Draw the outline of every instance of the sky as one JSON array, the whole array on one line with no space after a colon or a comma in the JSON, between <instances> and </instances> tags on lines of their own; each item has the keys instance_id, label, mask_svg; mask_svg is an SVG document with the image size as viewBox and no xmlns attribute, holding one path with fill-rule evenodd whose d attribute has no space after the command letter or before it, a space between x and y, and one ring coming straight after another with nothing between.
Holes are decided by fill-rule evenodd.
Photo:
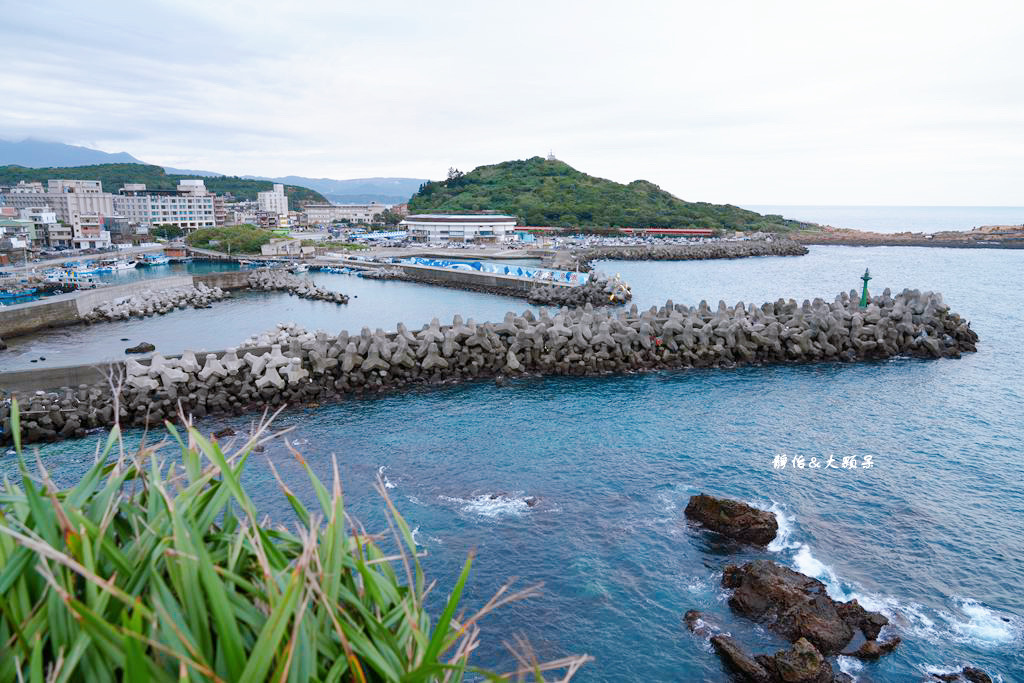
<instances>
[{"instance_id":1,"label":"sky","mask_svg":"<svg viewBox=\"0 0 1024 683\"><path fill-rule=\"evenodd\" d=\"M0 138L52 140L131 154L150 163L236 174L346 178L389 176L443 178L449 166L460 169L553 153L583 172L622 182L645 178L686 200L741 204L1024 205L1024 72L1019 40L1024 28L1024 3L973 1L663 1L388 2L291 2L184 0L142 2L0 0Z\"/></svg>"}]
</instances>

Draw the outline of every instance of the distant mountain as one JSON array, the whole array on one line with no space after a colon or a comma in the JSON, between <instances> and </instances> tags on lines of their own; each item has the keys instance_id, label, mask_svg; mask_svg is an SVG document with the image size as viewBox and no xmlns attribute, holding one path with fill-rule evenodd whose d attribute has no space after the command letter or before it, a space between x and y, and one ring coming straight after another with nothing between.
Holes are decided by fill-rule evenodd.
<instances>
[{"instance_id":1,"label":"distant mountain","mask_svg":"<svg viewBox=\"0 0 1024 683\"><path fill-rule=\"evenodd\" d=\"M366 203L374 201L380 203L404 203L419 190L420 186L428 181L424 179L379 177L343 180L327 178L315 178L292 176L272 178L253 176L244 177L302 186L316 190L336 203Z\"/></svg>"},{"instance_id":2,"label":"distant mountain","mask_svg":"<svg viewBox=\"0 0 1024 683\"><path fill-rule=\"evenodd\" d=\"M327 178L312 178L296 176L274 177L247 175L241 177L247 180L264 181L311 189L328 200L337 203L368 203L372 202L394 204L407 202L427 180L410 178L367 178L343 180ZM65 168L109 164L145 164L126 152L113 154L85 147L27 139L20 142L0 141L0 166L17 166L27 168ZM228 177L224 173L202 170L162 167L167 176L182 176L212 178Z\"/></svg>"},{"instance_id":3,"label":"distant mountain","mask_svg":"<svg viewBox=\"0 0 1024 683\"><path fill-rule=\"evenodd\" d=\"M585 174L560 161L536 157L477 168L466 174L457 174L445 181L427 183L408 203L411 213L458 213L493 210L516 216L525 224L586 228L637 227L701 228L718 230L769 231L778 232L801 228L805 224L775 215L763 215L734 206L684 201L648 181L638 180L623 184Z\"/></svg>"},{"instance_id":4,"label":"distant mountain","mask_svg":"<svg viewBox=\"0 0 1024 683\"><path fill-rule=\"evenodd\" d=\"M164 170L167 174L195 176L200 177L223 177L225 174L217 172L189 169L181 169L164 166Z\"/></svg>"},{"instance_id":5,"label":"distant mountain","mask_svg":"<svg viewBox=\"0 0 1024 683\"><path fill-rule=\"evenodd\" d=\"M30 139L26 139L19 142L0 140L0 166L15 165L31 168L58 167L70 167L114 163L144 163L126 152L110 153L84 147L55 142L48 142Z\"/></svg>"}]
</instances>

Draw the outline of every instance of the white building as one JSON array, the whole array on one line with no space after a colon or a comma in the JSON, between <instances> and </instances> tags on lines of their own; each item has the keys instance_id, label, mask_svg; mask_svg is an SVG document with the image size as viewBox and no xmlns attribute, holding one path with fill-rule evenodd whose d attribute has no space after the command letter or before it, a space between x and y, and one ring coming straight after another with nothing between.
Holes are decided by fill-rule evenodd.
<instances>
[{"instance_id":1,"label":"white building","mask_svg":"<svg viewBox=\"0 0 1024 683\"><path fill-rule=\"evenodd\" d=\"M306 224L310 225L321 224L329 224L336 221L347 221L355 223L371 224L377 222L377 217L392 205L371 203L358 205L314 204L306 205L303 210Z\"/></svg>"},{"instance_id":2,"label":"white building","mask_svg":"<svg viewBox=\"0 0 1024 683\"><path fill-rule=\"evenodd\" d=\"M58 223L56 217L56 213L48 206L24 208L20 210L20 218L31 222L34 227L33 244L54 247L58 246L67 247L71 245L71 240L73 236L71 228Z\"/></svg>"},{"instance_id":3,"label":"white building","mask_svg":"<svg viewBox=\"0 0 1024 683\"><path fill-rule=\"evenodd\" d=\"M111 246L110 232L105 229L108 219L113 219L116 214L113 204L113 194L103 191L101 181L95 180L50 179L47 184L46 203L53 208L58 221L71 226L73 235L72 246L80 249L107 248Z\"/></svg>"},{"instance_id":4,"label":"white building","mask_svg":"<svg viewBox=\"0 0 1024 683\"><path fill-rule=\"evenodd\" d=\"M406 229L413 240L429 242L437 242L454 241L458 242L481 241L499 242L511 238L517 221L515 217L505 215L483 214L422 214L407 216L399 225L399 229Z\"/></svg>"},{"instance_id":5,"label":"white building","mask_svg":"<svg viewBox=\"0 0 1024 683\"><path fill-rule=\"evenodd\" d=\"M283 184L274 184L272 191L259 192L257 196L258 210L262 212L273 213L287 217L288 211L288 200L284 190Z\"/></svg>"},{"instance_id":6,"label":"white building","mask_svg":"<svg viewBox=\"0 0 1024 683\"><path fill-rule=\"evenodd\" d=\"M148 190L144 184L134 183L125 184L115 198L115 205L118 212L127 219L130 224L143 227L146 231L154 226L171 225L180 228L186 232L217 225L217 203L213 194L207 191L203 180L181 180L175 190Z\"/></svg>"}]
</instances>

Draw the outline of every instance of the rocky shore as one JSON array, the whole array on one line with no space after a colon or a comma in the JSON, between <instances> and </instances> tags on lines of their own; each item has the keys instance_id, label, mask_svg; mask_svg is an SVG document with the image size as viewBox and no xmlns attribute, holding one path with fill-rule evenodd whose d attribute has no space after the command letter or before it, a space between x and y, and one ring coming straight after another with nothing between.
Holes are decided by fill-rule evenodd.
<instances>
[{"instance_id":1,"label":"rocky shore","mask_svg":"<svg viewBox=\"0 0 1024 683\"><path fill-rule=\"evenodd\" d=\"M805 246L789 238L770 235L759 239L707 241L684 243L661 243L654 237L648 243L639 245L582 247L556 253L551 267L565 269L577 269L585 272L590 270L593 260L689 260L732 259L759 256L796 256L809 253Z\"/></svg>"},{"instance_id":2,"label":"rocky shore","mask_svg":"<svg viewBox=\"0 0 1024 683\"><path fill-rule=\"evenodd\" d=\"M214 302L224 298L228 295L219 287L210 288L201 283L195 285L154 290L146 289L139 293L100 304L83 316L83 322L92 323L103 321L123 320L134 317L145 317L165 314L175 310L189 307L198 308L207 308Z\"/></svg>"},{"instance_id":3,"label":"rocky shore","mask_svg":"<svg viewBox=\"0 0 1024 683\"><path fill-rule=\"evenodd\" d=\"M268 405L305 404L396 389L415 384L451 382L525 374L578 376L701 367L734 367L739 365L873 360L902 356L954 358L974 350L978 338L966 320L951 312L938 293L907 290L894 296L887 289L861 310L856 292L839 294L832 302L780 300L758 306L745 304L689 307L671 302L640 313L636 307L616 313L592 307L507 315L500 323L479 323L456 316L450 326L435 320L415 332L400 323L396 332L362 330L359 335L302 332L302 339L246 352L240 358L238 348L197 359L191 351L176 359L154 356L149 365L131 359L113 369L124 378L118 399L120 423L124 426L142 426L176 418L179 408L198 417L211 413L239 414ZM22 421L25 442L81 436L89 429L113 425L114 397L109 386L99 385L22 396L27 411ZM0 407L4 439L10 438L9 400Z\"/></svg>"},{"instance_id":4,"label":"rocky shore","mask_svg":"<svg viewBox=\"0 0 1024 683\"><path fill-rule=\"evenodd\" d=\"M322 288L318 286L310 280L298 277L282 270L257 270L250 273L248 280L250 289L264 291L285 291L301 298L333 302L340 304L347 304L349 299L347 295Z\"/></svg>"},{"instance_id":5,"label":"rocky shore","mask_svg":"<svg viewBox=\"0 0 1024 683\"><path fill-rule=\"evenodd\" d=\"M754 683L816 683L851 682L849 675L835 672L827 658L838 655L873 661L894 651L902 642L899 635L880 636L890 620L885 615L866 609L855 599L844 602L832 599L822 582L767 559L758 559L742 565L728 564L723 569L722 587L732 590L727 603L734 613L762 625L792 643L791 647L769 654L754 655L740 642L715 624L714 619L696 610L685 612L683 619L690 631L699 637L706 638L726 667L737 679ZM742 502L700 494L691 497L685 511L685 517L715 532L744 543L765 546L775 538L778 524L773 513L754 508ZM992 681L983 671L968 666L963 670L964 680ZM959 674L950 674L946 680L962 680Z\"/></svg>"}]
</instances>

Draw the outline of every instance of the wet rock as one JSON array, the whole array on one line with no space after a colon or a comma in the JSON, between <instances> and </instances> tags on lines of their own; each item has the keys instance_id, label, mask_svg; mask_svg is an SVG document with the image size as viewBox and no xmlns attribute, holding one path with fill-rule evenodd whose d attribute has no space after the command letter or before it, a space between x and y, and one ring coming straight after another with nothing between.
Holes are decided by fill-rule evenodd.
<instances>
[{"instance_id":1,"label":"wet rock","mask_svg":"<svg viewBox=\"0 0 1024 683\"><path fill-rule=\"evenodd\" d=\"M236 435L236 431L232 427L228 426L218 431L213 433L213 437L220 439Z\"/></svg>"},{"instance_id":2,"label":"wet rock","mask_svg":"<svg viewBox=\"0 0 1024 683\"><path fill-rule=\"evenodd\" d=\"M765 546L775 538L778 528L777 519L772 512L757 509L741 502L702 494L691 496L685 511L685 517L698 522L708 529L742 542Z\"/></svg>"},{"instance_id":3,"label":"wet rock","mask_svg":"<svg viewBox=\"0 0 1024 683\"><path fill-rule=\"evenodd\" d=\"M150 352L155 351L156 347L152 344L147 342L142 342L137 345L133 347L126 348L125 351L126 354L131 354L146 353Z\"/></svg>"},{"instance_id":4,"label":"wet rock","mask_svg":"<svg viewBox=\"0 0 1024 683\"><path fill-rule=\"evenodd\" d=\"M732 637L725 635L717 635L710 638L710 642L719 656L729 669L743 676L744 680L756 683L772 683L772 675Z\"/></svg>"},{"instance_id":5,"label":"wet rock","mask_svg":"<svg viewBox=\"0 0 1024 683\"><path fill-rule=\"evenodd\" d=\"M770 680L788 683L832 683L835 677L832 667L822 654L806 638L800 638L787 650L781 650L772 656L762 655L755 659L770 675Z\"/></svg>"},{"instance_id":6,"label":"wet rock","mask_svg":"<svg viewBox=\"0 0 1024 683\"><path fill-rule=\"evenodd\" d=\"M858 649L851 653L845 653L849 656L867 660L873 660L891 652L901 643L901 638L895 636L884 642L880 643L876 640L865 640Z\"/></svg>"},{"instance_id":7,"label":"wet rock","mask_svg":"<svg viewBox=\"0 0 1024 683\"><path fill-rule=\"evenodd\" d=\"M823 583L768 560L756 560L740 567L735 565L726 566L723 577L723 586L735 589L728 603L735 612L763 624L792 642L805 638L826 656L841 652L850 641L863 620L858 610L842 609L847 603L838 603L828 596ZM850 624L843 619L844 613L849 620L851 613L859 617ZM874 640L878 633L866 634L867 640ZM886 620L884 616L879 615L872 620Z\"/></svg>"}]
</instances>

